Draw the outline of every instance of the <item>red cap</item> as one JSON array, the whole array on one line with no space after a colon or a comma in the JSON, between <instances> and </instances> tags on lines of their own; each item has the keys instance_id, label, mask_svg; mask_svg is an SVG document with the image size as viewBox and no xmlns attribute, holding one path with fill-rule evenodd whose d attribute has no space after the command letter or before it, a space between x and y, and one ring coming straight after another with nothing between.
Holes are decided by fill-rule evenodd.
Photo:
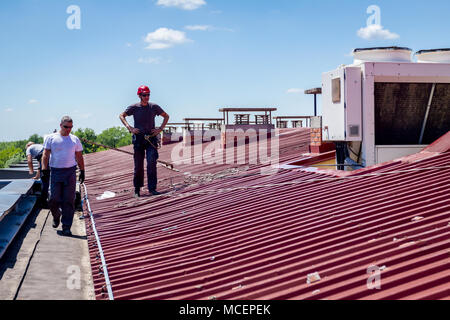
<instances>
[{"instance_id":1,"label":"red cap","mask_svg":"<svg viewBox=\"0 0 450 320\"><path fill-rule=\"evenodd\" d=\"M150 94L150 90L149 87L148 87L144 85L142 87L141 85L138 89L137 95L140 96L142 94L147 93L145 94Z\"/></svg>"}]
</instances>

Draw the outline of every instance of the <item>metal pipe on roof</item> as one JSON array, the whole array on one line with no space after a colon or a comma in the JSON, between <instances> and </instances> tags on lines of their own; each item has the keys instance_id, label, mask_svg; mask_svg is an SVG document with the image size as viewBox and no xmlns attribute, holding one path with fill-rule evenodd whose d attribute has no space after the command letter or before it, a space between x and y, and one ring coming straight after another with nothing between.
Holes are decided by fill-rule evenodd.
<instances>
[{"instance_id":1,"label":"metal pipe on roof","mask_svg":"<svg viewBox=\"0 0 450 320\"><path fill-rule=\"evenodd\" d=\"M317 94L322 94L322 88L312 88L314 89L309 89L304 91L305 94L313 94L314 96L314 116L317 116Z\"/></svg>"},{"instance_id":2,"label":"metal pipe on roof","mask_svg":"<svg viewBox=\"0 0 450 320\"><path fill-rule=\"evenodd\" d=\"M85 198L91 221L92 226L96 240L100 255L102 263L102 267L104 272L104 276L106 284L109 300L114 300L114 298L111 285L108 274L106 261L104 255L100 241L95 224L95 223L90 205L88 195L87 188L85 184L83 183L84 188L85 192Z\"/></svg>"},{"instance_id":3,"label":"metal pipe on roof","mask_svg":"<svg viewBox=\"0 0 450 320\"><path fill-rule=\"evenodd\" d=\"M318 95L314 94L314 116L317 116L317 96Z\"/></svg>"},{"instance_id":4,"label":"metal pipe on roof","mask_svg":"<svg viewBox=\"0 0 450 320\"><path fill-rule=\"evenodd\" d=\"M437 84L433 83L430 95L429 100L427 107L426 112L423 123L422 127L419 141L419 145L422 144L423 137L426 126L432 101L433 98L436 85Z\"/></svg>"}]
</instances>

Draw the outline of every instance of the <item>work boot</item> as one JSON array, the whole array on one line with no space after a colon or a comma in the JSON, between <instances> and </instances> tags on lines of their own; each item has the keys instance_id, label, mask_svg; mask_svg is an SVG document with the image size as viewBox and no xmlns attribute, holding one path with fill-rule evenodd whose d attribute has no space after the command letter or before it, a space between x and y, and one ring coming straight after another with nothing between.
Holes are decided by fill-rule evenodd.
<instances>
[{"instance_id":1,"label":"work boot","mask_svg":"<svg viewBox=\"0 0 450 320\"><path fill-rule=\"evenodd\" d=\"M161 193L155 190L149 190L149 193L154 196L161 195Z\"/></svg>"},{"instance_id":2,"label":"work boot","mask_svg":"<svg viewBox=\"0 0 450 320\"><path fill-rule=\"evenodd\" d=\"M134 198L139 198L140 196L140 188L135 188L134 194Z\"/></svg>"},{"instance_id":3,"label":"work boot","mask_svg":"<svg viewBox=\"0 0 450 320\"><path fill-rule=\"evenodd\" d=\"M58 218L54 218L53 221L53 228L57 228L58 227L60 223L60 217L61 219L60 215Z\"/></svg>"},{"instance_id":4,"label":"work boot","mask_svg":"<svg viewBox=\"0 0 450 320\"><path fill-rule=\"evenodd\" d=\"M62 233L62 235L67 236L72 236L72 234L70 230L71 229L63 228Z\"/></svg>"}]
</instances>

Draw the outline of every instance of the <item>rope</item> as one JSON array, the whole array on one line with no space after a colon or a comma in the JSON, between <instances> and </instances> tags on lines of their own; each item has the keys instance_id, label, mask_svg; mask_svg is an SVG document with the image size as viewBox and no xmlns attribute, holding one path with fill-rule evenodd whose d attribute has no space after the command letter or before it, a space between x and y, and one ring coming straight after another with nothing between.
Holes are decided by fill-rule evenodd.
<instances>
[{"instance_id":1,"label":"rope","mask_svg":"<svg viewBox=\"0 0 450 320\"><path fill-rule=\"evenodd\" d=\"M89 144L99 146L108 149L128 154L130 155L134 155L134 153L124 150L123 150L113 147L108 146L88 140L84 138L81 138L82 141ZM176 172L179 172L179 170L175 169L173 164L168 162L164 161L158 159L157 162L163 165L163 167ZM153 136L144 136L145 139L155 148L156 148L150 140L149 139Z\"/></svg>"},{"instance_id":2,"label":"rope","mask_svg":"<svg viewBox=\"0 0 450 320\"><path fill-rule=\"evenodd\" d=\"M103 272L106 284L106 288L108 293L109 300L114 300L114 298L110 281L108 273L106 261L103 252L99 237L97 231L95 223L90 205L86 185L83 183L84 188L85 192L85 198L87 206L91 220L92 229L93 229L99 251L100 257L101 257L102 265Z\"/></svg>"}]
</instances>

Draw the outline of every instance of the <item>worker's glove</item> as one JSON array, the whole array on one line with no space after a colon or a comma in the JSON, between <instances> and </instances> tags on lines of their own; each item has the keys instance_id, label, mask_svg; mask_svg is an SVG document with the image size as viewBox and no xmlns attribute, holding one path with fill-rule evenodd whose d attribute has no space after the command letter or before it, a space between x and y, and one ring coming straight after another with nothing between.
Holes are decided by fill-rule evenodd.
<instances>
[{"instance_id":1,"label":"worker's glove","mask_svg":"<svg viewBox=\"0 0 450 320\"><path fill-rule=\"evenodd\" d=\"M80 170L79 181L80 184L83 184L85 180L85 170Z\"/></svg>"},{"instance_id":2,"label":"worker's glove","mask_svg":"<svg viewBox=\"0 0 450 320\"><path fill-rule=\"evenodd\" d=\"M49 179L50 177L50 169L44 169L46 170L41 170L41 179Z\"/></svg>"}]
</instances>

